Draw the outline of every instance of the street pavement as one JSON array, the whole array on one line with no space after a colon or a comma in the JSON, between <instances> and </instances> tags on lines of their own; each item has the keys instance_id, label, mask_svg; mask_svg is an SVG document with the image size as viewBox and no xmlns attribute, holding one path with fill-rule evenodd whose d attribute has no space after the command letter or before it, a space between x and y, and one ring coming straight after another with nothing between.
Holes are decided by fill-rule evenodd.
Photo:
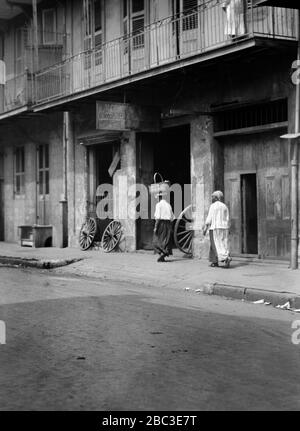
<instances>
[{"instance_id":1,"label":"street pavement","mask_svg":"<svg viewBox=\"0 0 300 431\"><path fill-rule=\"evenodd\" d=\"M236 286L242 289L255 289L261 293L252 299L259 299L269 293L276 293L279 298L278 303L284 303L287 299L282 293L295 296L300 300L300 270L290 270L288 262L282 261L262 261L250 259L233 259L230 269L218 268L210 268L207 259L191 259L186 257L180 252L174 249L174 256L166 263L156 263L157 257L150 252L123 253L119 252L106 254L100 249L94 249L84 252L77 248L35 248L21 247L17 244L12 244L0 242L0 263L3 256L14 257L25 259L36 259L47 264L53 262L55 267L60 261L64 266L66 261L71 259L76 260L73 264L54 269L56 273L93 277L103 281L107 280L118 282L126 281L132 283L160 286L161 288L170 287L177 289L183 289L187 288L195 290L203 289L214 284L219 284L227 286ZM225 294L227 289L223 289L220 293ZM239 293L232 297L241 297Z\"/></svg>"},{"instance_id":2,"label":"street pavement","mask_svg":"<svg viewBox=\"0 0 300 431\"><path fill-rule=\"evenodd\" d=\"M105 280L54 271L0 267L0 320L5 321L7 332L6 345L0 345L0 410L99 410L103 411L128 410L300 410L300 344L292 344L292 322L300 318L299 314L270 307L198 294L194 290L174 289L172 280L165 279L165 286L147 283Z\"/></svg>"}]
</instances>

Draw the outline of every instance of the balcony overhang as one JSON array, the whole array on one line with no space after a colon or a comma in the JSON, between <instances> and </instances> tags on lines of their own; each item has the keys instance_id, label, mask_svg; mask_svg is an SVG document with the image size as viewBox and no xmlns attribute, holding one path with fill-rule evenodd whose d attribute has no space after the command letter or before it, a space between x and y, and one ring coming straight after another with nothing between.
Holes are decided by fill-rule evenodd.
<instances>
[{"instance_id":1,"label":"balcony overhang","mask_svg":"<svg viewBox=\"0 0 300 431\"><path fill-rule=\"evenodd\" d=\"M257 6L269 6L282 7L294 9L300 9L300 7L299 0L255 0L254 4Z\"/></svg>"},{"instance_id":2,"label":"balcony overhang","mask_svg":"<svg viewBox=\"0 0 300 431\"><path fill-rule=\"evenodd\" d=\"M32 0L0 0L0 20L8 21L23 13L25 9L26 10L32 6ZM36 0L38 4L41 0Z\"/></svg>"},{"instance_id":3,"label":"balcony overhang","mask_svg":"<svg viewBox=\"0 0 300 431\"><path fill-rule=\"evenodd\" d=\"M0 113L0 125L2 125L2 121L9 118L18 116L19 115L30 111L28 105L17 108L13 110L2 113Z\"/></svg>"},{"instance_id":4,"label":"balcony overhang","mask_svg":"<svg viewBox=\"0 0 300 431\"><path fill-rule=\"evenodd\" d=\"M136 83L140 82L170 73L177 73L175 72L194 65L213 65L217 63L226 56L228 60L237 58L246 53L261 52L271 49L275 46L278 47L278 43L272 40L261 38L248 37L235 43L226 45L210 51L165 64L154 68L111 81L102 83L97 86L85 89L72 94L59 96L52 99L43 101L39 103L34 103L32 107L33 112L38 112L48 110L61 111L66 110L71 106L76 104L89 98L95 98L101 94L115 90L122 89ZM296 41L282 41L283 45L285 49L290 48L294 49Z\"/></svg>"}]
</instances>

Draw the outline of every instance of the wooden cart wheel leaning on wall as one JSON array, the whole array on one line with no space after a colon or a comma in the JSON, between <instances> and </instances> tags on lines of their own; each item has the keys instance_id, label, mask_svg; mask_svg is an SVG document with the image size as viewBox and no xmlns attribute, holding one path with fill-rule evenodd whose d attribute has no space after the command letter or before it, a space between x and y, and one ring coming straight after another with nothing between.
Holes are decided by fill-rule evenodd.
<instances>
[{"instance_id":1,"label":"wooden cart wheel leaning on wall","mask_svg":"<svg viewBox=\"0 0 300 431\"><path fill-rule=\"evenodd\" d=\"M109 253L115 250L119 244L121 240L123 232L122 226L120 222L116 220L111 220L104 230L100 243L101 247L105 253ZM87 217L80 230L79 237L79 244L81 250L85 251L91 248L95 242L96 239L99 234L99 224L97 219L93 217Z\"/></svg>"}]
</instances>

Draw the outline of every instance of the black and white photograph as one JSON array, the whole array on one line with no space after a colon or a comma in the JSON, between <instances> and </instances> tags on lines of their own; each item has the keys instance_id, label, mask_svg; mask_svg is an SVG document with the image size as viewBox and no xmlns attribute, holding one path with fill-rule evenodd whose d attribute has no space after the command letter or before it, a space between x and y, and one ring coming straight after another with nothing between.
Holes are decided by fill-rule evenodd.
<instances>
[{"instance_id":1,"label":"black and white photograph","mask_svg":"<svg viewBox=\"0 0 300 431\"><path fill-rule=\"evenodd\" d=\"M0 413L47 413L50 417L63 412L96 414L91 431L169 428L203 430L202 412L300 411L300 0L0 0Z\"/></svg>"}]
</instances>

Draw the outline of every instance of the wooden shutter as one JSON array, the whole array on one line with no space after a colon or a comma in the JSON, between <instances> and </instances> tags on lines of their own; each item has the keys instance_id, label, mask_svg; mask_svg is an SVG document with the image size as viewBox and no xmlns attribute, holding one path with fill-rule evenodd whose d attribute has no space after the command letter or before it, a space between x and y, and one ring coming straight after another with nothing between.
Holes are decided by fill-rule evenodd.
<instances>
[{"instance_id":1,"label":"wooden shutter","mask_svg":"<svg viewBox=\"0 0 300 431\"><path fill-rule=\"evenodd\" d=\"M133 49L137 49L145 47L144 46L144 38L145 16L145 4L144 0L132 0L132 22L131 26L132 26L131 30L134 37L133 38Z\"/></svg>"}]
</instances>

